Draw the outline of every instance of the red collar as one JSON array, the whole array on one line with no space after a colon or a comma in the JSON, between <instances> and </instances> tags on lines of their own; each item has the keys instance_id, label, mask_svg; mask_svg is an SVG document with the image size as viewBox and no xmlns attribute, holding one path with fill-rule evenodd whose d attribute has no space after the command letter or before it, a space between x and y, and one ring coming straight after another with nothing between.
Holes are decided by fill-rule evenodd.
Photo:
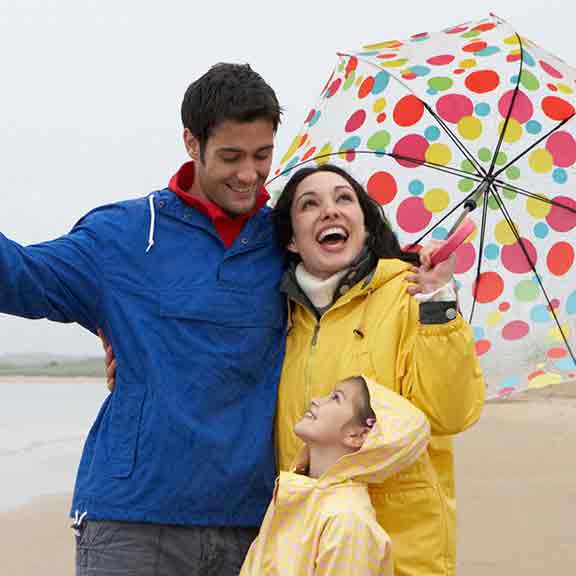
<instances>
[{"instance_id":1,"label":"red collar","mask_svg":"<svg viewBox=\"0 0 576 576\"><path fill-rule=\"evenodd\" d=\"M195 172L195 167L194 162L190 161L183 164L176 174L173 175L169 183L169 189L175 193L183 202L209 217L226 248L230 247L242 229L247 220L265 205L269 198L268 192L263 188L259 191L254 208L248 213L233 217L224 212L219 206L208 200L200 198L190 193L189 190L192 186L194 182Z\"/></svg>"}]
</instances>

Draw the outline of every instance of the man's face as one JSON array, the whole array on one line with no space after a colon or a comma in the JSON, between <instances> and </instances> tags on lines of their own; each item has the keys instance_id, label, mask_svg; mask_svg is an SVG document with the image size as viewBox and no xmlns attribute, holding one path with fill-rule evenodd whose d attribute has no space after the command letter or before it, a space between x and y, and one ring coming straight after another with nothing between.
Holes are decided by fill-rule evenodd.
<instances>
[{"instance_id":1,"label":"man's face","mask_svg":"<svg viewBox=\"0 0 576 576\"><path fill-rule=\"evenodd\" d=\"M191 192L214 203L232 216L244 214L251 211L254 206L258 192L267 179L271 166L273 150L274 131L272 121L261 119L250 122L225 121L216 127L206 142L203 159L201 158L199 142L186 128L184 138L188 152L196 164L195 181Z\"/></svg>"}]
</instances>

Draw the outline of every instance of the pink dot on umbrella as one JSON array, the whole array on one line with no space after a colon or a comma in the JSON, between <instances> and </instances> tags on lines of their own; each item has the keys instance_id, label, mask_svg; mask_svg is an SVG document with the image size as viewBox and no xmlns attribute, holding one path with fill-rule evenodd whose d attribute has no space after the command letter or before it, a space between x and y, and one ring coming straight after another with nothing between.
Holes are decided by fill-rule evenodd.
<instances>
[{"instance_id":1,"label":"pink dot on umbrella","mask_svg":"<svg viewBox=\"0 0 576 576\"><path fill-rule=\"evenodd\" d=\"M496 272L487 272L481 273L478 280L478 283L474 283L473 290L473 297L475 292L477 302L482 303L487 303L492 302L498 298L502 293L504 289L504 282L501 276Z\"/></svg>"},{"instance_id":2,"label":"pink dot on umbrella","mask_svg":"<svg viewBox=\"0 0 576 576\"><path fill-rule=\"evenodd\" d=\"M345 132L352 132L356 130L362 126L365 121L366 117L366 112L361 109L356 111L351 115L346 123L345 128Z\"/></svg>"},{"instance_id":3,"label":"pink dot on umbrella","mask_svg":"<svg viewBox=\"0 0 576 576\"><path fill-rule=\"evenodd\" d=\"M412 134L404 137L397 141L396 145L394 147L393 152L395 155L416 160L414 161L416 162L405 159L396 158L396 160L401 166L409 168L414 168L420 165L418 161L423 162L425 161L425 155L429 145L427 139L420 135Z\"/></svg>"},{"instance_id":4,"label":"pink dot on umbrella","mask_svg":"<svg viewBox=\"0 0 576 576\"><path fill-rule=\"evenodd\" d=\"M479 70L472 73L466 77L465 82L466 87L472 92L480 94L490 92L497 88L500 83L500 76L493 70Z\"/></svg>"},{"instance_id":5,"label":"pink dot on umbrella","mask_svg":"<svg viewBox=\"0 0 576 576\"><path fill-rule=\"evenodd\" d=\"M312 109L309 113L307 117L306 118L305 122L306 124L310 122L314 116L316 112L315 109Z\"/></svg>"},{"instance_id":6,"label":"pink dot on umbrella","mask_svg":"<svg viewBox=\"0 0 576 576\"><path fill-rule=\"evenodd\" d=\"M339 88L342 82L343 81L339 78L338 78L331 83L329 88L328 88L326 96L331 97L335 95Z\"/></svg>"},{"instance_id":7,"label":"pink dot on umbrella","mask_svg":"<svg viewBox=\"0 0 576 576\"><path fill-rule=\"evenodd\" d=\"M385 171L380 171L373 174L368 181L367 186L367 190L370 196L379 203L383 205L390 203L396 196L398 188L395 178L389 173Z\"/></svg>"},{"instance_id":8,"label":"pink dot on umbrella","mask_svg":"<svg viewBox=\"0 0 576 576\"><path fill-rule=\"evenodd\" d=\"M567 232L572 230L576 225L576 213L556 205L552 205L551 209L546 218L547 223L555 230L559 232ZM562 196L558 196L553 199L554 201L574 210L576 210L576 201L571 198Z\"/></svg>"},{"instance_id":9,"label":"pink dot on umbrella","mask_svg":"<svg viewBox=\"0 0 576 576\"><path fill-rule=\"evenodd\" d=\"M422 198L413 196L403 200L398 207L396 217L397 222L401 229L407 232L412 233L420 232L428 225L432 217L432 213L426 209Z\"/></svg>"},{"instance_id":10,"label":"pink dot on umbrella","mask_svg":"<svg viewBox=\"0 0 576 576\"><path fill-rule=\"evenodd\" d=\"M547 258L547 266L551 273L556 276L563 276L570 270L574 262L575 256L573 246L566 242L558 242L552 246L552 247L548 253Z\"/></svg>"},{"instance_id":11,"label":"pink dot on umbrella","mask_svg":"<svg viewBox=\"0 0 576 576\"><path fill-rule=\"evenodd\" d=\"M542 101L541 105L543 111L547 117L553 120L560 121L565 120L574 115L575 111L573 106L565 100L556 96L547 96Z\"/></svg>"},{"instance_id":12,"label":"pink dot on umbrella","mask_svg":"<svg viewBox=\"0 0 576 576\"><path fill-rule=\"evenodd\" d=\"M436 103L436 108L437 112L441 118L448 122L457 124L463 117L472 116L474 108L472 100L466 96L458 94L448 94L438 99Z\"/></svg>"},{"instance_id":13,"label":"pink dot on umbrella","mask_svg":"<svg viewBox=\"0 0 576 576\"><path fill-rule=\"evenodd\" d=\"M532 266L528 260L524 252L520 243L518 242L513 244L504 246L502 249L501 254L502 263L507 270L513 273L521 274L526 273L532 270ZM537 262L537 252L533 244L527 238L521 238L523 244L533 265L535 266Z\"/></svg>"},{"instance_id":14,"label":"pink dot on umbrella","mask_svg":"<svg viewBox=\"0 0 576 576\"><path fill-rule=\"evenodd\" d=\"M510 308L511 306L509 302L502 302L499 306L499 311L503 312L507 312Z\"/></svg>"},{"instance_id":15,"label":"pink dot on umbrella","mask_svg":"<svg viewBox=\"0 0 576 576\"><path fill-rule=\"evenodd\" d=\"M523 91L518 91L515 99L511 114L511 117L517 120L521 124L525 123L533 116L533 105L529 97ZM504 117L506 117L512 104L512 100L514 96L514 90L510 90L501 97L498 105L500 114Z\"/></svg>"},{"instance_id":16,"label":"pink dot on umbrella","mask_svg":"<svg viewBox=\"0 0 576 576\"><path fill-rule=\"evenodd\" d=\"M440 55L429 58L427 61L428 64L436 66L440 66L449 64L453 61L455 57L452 55L447 55Z\"/></svg>"},{"instance_id":17,"label":"pink dot on umbrella","mask_svg":"<svg viewBox=\"0 0 576 576\"><path fill-rule=\"evenodd\" d=\"M511 341L514 340L518 340L523 338L529 333L530 327L526 322L517 320L518 321L513 321L505 325L502 330L502 335L503 339Z\"/></svg>"},{"instance_id":18,"label":"pink dot on umbrella","mask_svg":"<svg viewBox=\"0 0 576 576\"><path fill-rule=\"evenodd\" d=\"M555 68L549 64L542 60L540 60L539 63L542 69L551 76L557 79L559 79L563 78L563 74L560 72Z\"/></svg>"},{"instance_id":19,"label":"pink dot on umbrella","mask_svg":"<svg viewBox=\"0 0 576 576\"><path fill-rule=\"evenodd\" d=\"M561 167L571 167L576 161L576 141L570 133L563 131L559 131L550 136L546 144L546 149L551 153L555 165Z\"/></svg>"},{"instance_id":20,"label":"pink dot on umbrella","mask_svg":"<svg viewBox=\"0 0 576 576\"><path fill-rule=\"evenodd\" d=\"M476 259L476 249L472 243L464 243L457 249L455 253L456 257L455 269L455 273L460 274L464 273L470 270L473 266Z\"/></svg>"},{"instance_id":21,"label":"pink dot on umbrella","mask_svg":"<svg viewBox=\"0 0 576 576\"><path fill-rule=\"evenodd\" d=\"M358 91L358 98L362 99L370 94L374 85L374 78L369 75L362 83Z\"/></svg>"},{"instance_id":22,"label":"pink dot on umbrella","mask_svg":"<svg viewBox=\"0 0 576 576\"><path fill-rule=\"evenodd\" d=\"M395 106L393 114L394 121L400 126L407 127L416 124L421 118L424 112L424 106L421 100L413 95L407 95L400 99Z\"/></svg>"},{"instance_id":23,"label":"pink dot on umbrella","mask_svg":"<svg viewBox=\"0 0 576 576\"><path fill-rule=\"evenodd\" d=\"M557 299L552 299L550 302L550 307L553 309L558 309L560 306L560 301Z\"/></svg>"},{"instance_id":24,"label":"pink dot on umbrella","mask_svg":"<svg viewBox=\"0 0 576 576\"><path fill-rule=\"evenodd\" d=\"M563 348L553 348L549 350L547 354L549 358L554 359L560 359L566 357L568 354L567 350Z\"/></svg>"},{"instance_id":25,"label":"pink dot on umbrella","mask_svg":"<svg viewBox=\"0 0 576 576\"><path fill-rule=\"evenodd\" d=\"M468 28L468 26L463 25L461 26L454 27L445 31L448 34L458 34L467 30Z\"/></svg>"},{"instance_id":26,"label":"pink dot on umbrella","mask_svg":"<svg viewBox=\"0 0 576 576\"><path fill-rule=\"evenodd\" d=\"M475 343L475 347L477 356L481 356L488 352L491 348L491 342L487 340L480 340L476 342Z\"/></svg>"}]
</instances>

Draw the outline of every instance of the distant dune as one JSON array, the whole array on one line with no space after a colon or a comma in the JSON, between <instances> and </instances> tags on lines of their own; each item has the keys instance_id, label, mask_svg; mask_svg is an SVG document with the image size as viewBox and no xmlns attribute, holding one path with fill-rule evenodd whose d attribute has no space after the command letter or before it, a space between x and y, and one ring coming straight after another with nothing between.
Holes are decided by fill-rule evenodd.
<instances>
[{"instance_id":1,"label":"distant dune","mask_svg":"<svg viewBox=\"0 0 576 576\"><path fill-rule=\"evenodd\" d=\"M104 361L102 357L53 356L42 354L36 355L10 355L0 356L0 376L33 376L64 377L104 377Z\"/></svg>"}]
</instances>

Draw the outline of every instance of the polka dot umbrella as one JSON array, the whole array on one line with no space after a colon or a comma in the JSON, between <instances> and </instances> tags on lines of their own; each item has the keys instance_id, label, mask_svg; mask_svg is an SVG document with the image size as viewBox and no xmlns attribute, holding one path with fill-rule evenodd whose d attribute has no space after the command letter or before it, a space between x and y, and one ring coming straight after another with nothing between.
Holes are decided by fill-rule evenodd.
<instances>
[{"instance_id":1,"label":"polka dot umbrella","mask_svg":"<svg viewBox=\"0 0 576 576\"><path fill-rule=\"evenodd\" d=\"M421 33L404 40L392 40L367 45L358 50L339 54L335 68L322 91L319 103L308 113L303 126L283 156L269 187L274 198L295 168L310 163L332 162L342 165L365 184L371 196L380 202L404 245L419 244L431 239L443 239L463 212L470 210L478 231L458 248L456 269L463 313L470 319L491 397L504 397L513 392L576 379L576 276L574 238L576 223L576 129L575 108L576 70L514 31L508 23L493 15L483 20L451 27L437 33Z\"/></svg>"}]
</instances>

